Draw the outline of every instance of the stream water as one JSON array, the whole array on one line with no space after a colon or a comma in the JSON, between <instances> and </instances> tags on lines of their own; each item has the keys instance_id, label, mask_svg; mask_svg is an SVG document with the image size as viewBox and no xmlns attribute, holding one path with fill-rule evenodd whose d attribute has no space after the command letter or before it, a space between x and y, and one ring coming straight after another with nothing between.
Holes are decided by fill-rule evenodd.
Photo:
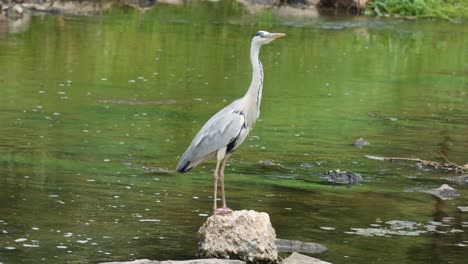
<instances>
[{"instance_id":1,"label":"stream water","mask_svg":"<svg viewBox=\"0 0 468 264\"><path fill-rule=\"evenodd\" d=\"M293 18L272 16L267 11L251 16L237 4L227 1L180 6L161 5L144 12L126 8L114 8L99 16L32 16L19 26L0 30L0 263L86 263L143 258L163 260L196 258L196 231L211 211L213 161L202 165L184 175L173 172L178 159L203 123L219 109L245 93L250 81L249 47L251 38L258 29L287 33L284 37L261 49L265 75L261 116L250 136L231 158L226 171L227 204L233 209L252 209L269 213L279 238L321 243L330 249L316 257L335 263L464 263L468 257L468 213L460 209L468 205L468 187L449 183L461 194L457 200L440 201L418 190L437 188L452 174L417 166L410 162L385 162L366 159L366 155L412 157L443 161L442 155L459 164L468 163L468 25L436 21L415 21L350 17ZM365 181L352 187L322 182L319 175L332 169L348 170L361 174ZM352 145L361 136L371 144L360 149Z\"/></svg>"}]
</instances>

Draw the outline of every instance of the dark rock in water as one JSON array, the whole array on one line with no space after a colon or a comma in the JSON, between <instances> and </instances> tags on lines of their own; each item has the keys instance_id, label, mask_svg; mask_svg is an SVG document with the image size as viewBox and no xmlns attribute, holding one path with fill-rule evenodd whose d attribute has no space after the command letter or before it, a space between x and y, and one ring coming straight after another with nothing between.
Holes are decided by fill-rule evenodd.
<instances>
[{"instance_id":1,"label":"dark rock in water","mask_svg":"<svg viewBox=\"0 0 468 264\"><path fill-rule=\"evenodd\" d=\"M451 200L459 197L459 194L457 190L451 187L447 184L444 184L439 187L439 188L427 190L423 190L422 192L428 193L442 200Z\"/></svg>"},{"instance_id":2,"label":"dark rock in water","mask_svg":"<svg viewBox=\"0 0 468 264\"><path fill-rule=\"evenodd\" d=\"M234 212L224 215L216 215L210 216L200 228L198 234L199 256L206 258L239 259L251 263L276 263L278 259L278 251L276 245L276 234L271 224L269 216L267 213L243 210Z\"/></svg>"},{"instance_id":3,"label":"dark rock in water","mask_svg":"<svg viewBox=\"0 0 468 264\"><path fill-rule=\"evenodd\" d=\"M462 175L460 176L455 176L445 177L444 179L451 182L455 184L462 185L468 185L468 175Z\"/></svg>"},{"instance_id":4,"label":"dark rock in water","mask_svg":"<svg viewBox=\"0 0 468 264\"><path fill-rule=\"evenodd\" d=\"M370 143L364 139L363 138L359 138L355 140L354 145L356 147L361 148L365 146L368 146Z\"/></svg>"},{"instance_id":5,"label":"dark rock in water","mask_svg":"<svg viewBox=\"0 0 468 264\"><path fill-rule=\"evenodd\" d=\"M350 171L330 170L330 171L323 173L320 177L322 180L341 184L354 184L358 183L362 181L362 179L361 175Z\"/></svg>"},{"instance_id":6,"label":"dark rock in water","mask_svg":"<svg viewBox=\"0 0 468 264\"><path fill-rule=\"evenodd\" d=\"M309 254L320 253L326 251L327 249L326 247L320 244L314 243L305 242L294 240L277 239L276 241L276 245L278 249L279 252L290 253L296 252L299 253L305 253Z\"/></svg>"},{"instance_id":7,"label":"dark rock in water","mask_svg":"<svg viewBox=\"0 0 468 264\"><path fill-rule=\"evenodd\" d=\"M293 253L292 255L282 261L281 264L329 264L331 263L327 262L308 256L307 256L297 253Z\"/></svg>"}]
</instances>

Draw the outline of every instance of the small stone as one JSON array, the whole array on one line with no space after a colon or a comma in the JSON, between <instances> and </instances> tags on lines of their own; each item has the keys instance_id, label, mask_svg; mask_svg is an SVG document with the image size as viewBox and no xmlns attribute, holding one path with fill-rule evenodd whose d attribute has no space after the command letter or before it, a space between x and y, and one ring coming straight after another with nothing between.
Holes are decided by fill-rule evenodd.
<instances>
[{"instance_id":1,"label":"small stone","mask_svg":"<svg viewBox=\"0 0 468 264\"><path fill-rule=\"evenodd\" d=\"M324 181L332 182L342 184L354 184L358 183L362 181L362 177L358 174L350 171L341 171L339 169L335 170L331 170L322 174L320 178Z\"/></svg>"},{"instance_id":2,"label":"small stone","mask_svg":"<svg viewBox=\"0 0 468 264\"><path fill-rule=\"evenodd\" d=\"M365 147L363 146L368 146L370 143L361 137L361 138L356 139L354 143L354 146L360 148Z\"/></svg>"}]
</instances>

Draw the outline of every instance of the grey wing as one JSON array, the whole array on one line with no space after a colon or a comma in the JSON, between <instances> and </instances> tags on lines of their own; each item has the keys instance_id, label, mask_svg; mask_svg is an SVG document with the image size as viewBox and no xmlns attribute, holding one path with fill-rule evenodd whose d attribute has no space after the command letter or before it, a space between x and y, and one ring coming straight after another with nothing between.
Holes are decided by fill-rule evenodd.
<instances>
[{"instance_id":1,"label":"grey wing","mask_svg":"<svg viewBox=\"0 0 468 264\"><path fill-rule=\"evenodd\" d=\"M241 111L236 110L232 108L232 105L229 106L220 111L208 120L195 137L190 145L181 158L177 166L177 171L182 172L186 172L200 163L215 155L218 150L225 147L238 137L244 126L245 118Z\"/></svg>"}]
</instances>

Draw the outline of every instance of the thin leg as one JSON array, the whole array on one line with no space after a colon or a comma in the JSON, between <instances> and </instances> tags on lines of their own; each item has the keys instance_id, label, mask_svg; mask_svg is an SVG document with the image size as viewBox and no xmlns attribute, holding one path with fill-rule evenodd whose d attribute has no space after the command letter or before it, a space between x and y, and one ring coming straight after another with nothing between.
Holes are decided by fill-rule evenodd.
<instances>
[{"instance_id":1,"label":"thin leg","mask_svg":"<svg viewBox=\"0 0 468 264\"><path fill-rule=\"evenodd\" d=\"M217 208L217 192L218 174L219 169L220 161L221 160L217 161L216 167L214 173L213 181L214 185L213 202L213 212L216 212Z\"/></svg>"},{"instance_id":2,"label":"thin leg","mask_svg":"<svg viewBox=\"0 0 468 264\"><path fill-rule=\"evenodd\" d=\"M230 155L226 155L223 161L220 172L221 187L222 197L222 208L218 209L217 208L217 213L220 214L227 214L232 212L232 210L227 207L225 194L224 185L224 174L225 166Z\"/></svg>"}]
</instances>

